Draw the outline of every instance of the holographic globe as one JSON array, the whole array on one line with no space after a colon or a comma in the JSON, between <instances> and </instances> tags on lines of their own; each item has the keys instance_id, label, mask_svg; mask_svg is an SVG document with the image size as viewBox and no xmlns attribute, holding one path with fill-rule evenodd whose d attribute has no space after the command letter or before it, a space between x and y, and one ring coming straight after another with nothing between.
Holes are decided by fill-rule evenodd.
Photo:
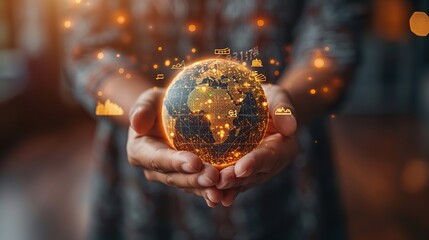
<instances>
[{"instance_id":1,"label":"holographic globe","mask_svg":"<svg viewBox=\"0 0 429 240\"><path fill-rule=\"evenodd\" d=\"M268 109L266 97L263 89L258 81L257 73L236 62L218 59L210 59L194 63L185 69L175 77L168 88L164 99L162 113L163 124L166 135L172 146L178 150L188 151L196 154L204 161L220 169L233 164L242 157L256 148L260 143L265 134L268 123Z\"/></svg>"}]
</instances>

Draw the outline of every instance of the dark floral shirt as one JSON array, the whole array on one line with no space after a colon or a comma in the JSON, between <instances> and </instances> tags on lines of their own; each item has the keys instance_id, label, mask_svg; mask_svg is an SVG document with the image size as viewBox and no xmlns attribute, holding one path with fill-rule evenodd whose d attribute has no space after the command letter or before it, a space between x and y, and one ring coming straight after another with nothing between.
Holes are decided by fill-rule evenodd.
<instances>
[{"instance_id":1,"label":"dark floral shirt","mask_svg":"<svg viewBox=\"0 0 429 240\"><path fill-rule=\"evenodd\" d=\"M345 72L354 66L357 59L359 19L364 9L358 1L346 0L183 0L82 0L67 2L64 15L68 22L64 31L64 72L74 94L91 115L95 114L97 88L103 84L107 76L121 69L140 74L155 86L164 86L169 81L156 81L156 75L162 72L167 80L177 72L171 70L171 65L183 61L187 63L214 55L214 49L229 48L231 53L222 57L248 63L255 58L261 59L264 66L261 70L271 82L276 82L282 72L297 65L306 64L318 53L332 60L337 72ZM208 208L203 200L157 183L150 183L145 179L141 169L134 168L127 163L126 146L127 133L125 129L103 118L98 118L96 151L98 174L94 176L91 235L92 239L306 239L313 235L318 225L313 213L314 207L314 194L308 186L312 179L302 177L302 161L298 160L275 178L240 195L233 206L226 208L220 207L213 209ZM165 60L172 62L170 66L166 67Z\"/></svg>"}]
</instances>

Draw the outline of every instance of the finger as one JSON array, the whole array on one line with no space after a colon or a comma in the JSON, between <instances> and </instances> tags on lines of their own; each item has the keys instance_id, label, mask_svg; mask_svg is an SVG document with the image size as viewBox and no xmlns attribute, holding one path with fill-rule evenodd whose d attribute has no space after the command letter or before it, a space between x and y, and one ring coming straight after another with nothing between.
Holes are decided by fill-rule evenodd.
<instances>
[{"instance_id":1,"label":"finger","mask_svg":"<svg viewBox=\"0 0 429 240\"><path fill-rule=\"evenodd\" d=\"M215 188L211 187L212 188L183 188L182 190L188 193L203 197L206 201L207 205L212 208L216 207L221 201L223 197L223 192Z\"/></svg>"},{"instance_id":2,"label":"finger","mask_svg":"<svg viewBox=\"0 0 429 240\"><path fill-rule=\"evenodd\" d=\"M149 136L144 136L142 137L138 137L131 141L128 141L127 148L129 162L134 166L158 172L177 172L194 173L198 172L202 169L203 165L202 161L200 160L198 156L190 152L184 151L178 151L171 149L168 145L158 138ZM130 134L133 134L133 130L130 128Z\"/></svg>"},{"instance_id":3,"label":"finger","mask_svg":"<svg viewBox=\"0 0 429 240\"><path fill-rule=\"evenodd\" d=\"M236 178L234 170L234 166L229 166L221 171L219 174L219 181L217 185L215 186L219 189L226 189L231 188L234 184Z\"/></svg>"},{"instance_id":4,"label":"finger","mask_svg":"<svg viewBox=\"0 0 429 240\"><path fill-rule=\"evenodd\" d=\"M267 99L270 117L275 128L279 132L285 136L293 135L296 132L297 124L294 114L295 111L291 102L285 90L277 86L263 85L264 88L267 94Z\"/></svg>"},{"instance_id":5,"label":"finger","mask_svg":"<svg viewBox=\"0 0 429 240\"><path fill-rule=\"evenodd\" d=\"M256 149L242 157L242 158L238 160L234 167L236 177L241 178L250 176L255 173L267 173L274 174L278 172L298 154L298 144L295 136L287 137L277 133L266 137Z\"/></svg>"},{"instance_id":6,"label":"finger","mask_svg":"<svg viewBox=\"0 0 429 240\"><path fill-rule=\"evenodd\" d=\"M219 171L215 168L209 164L205 164L201 172L192 174L176 173L163 173L152 171L144 170L145 176L149 181L157 181L167 185L182 188L197 188L214 186L218 182L219 176Z\"/></svg>"},{"instance_id":7,"label":"finger","mask_svg":"<svg viewBox=\"0 0 429 240\"><path fill-rule=\"evenodd\" d=\"M226 207L227 207L231 206L236 198L240 192L240 189L236 188L232 189L229 189L224 191L223 193L223 197L221 201L222 205Z\"/></svg>"},{"instance_id":8,"label":"finger","mask_svg":"<svg viewBox=\"0 0 429 240\"><path fill-rule=\"evenodd\" d=\"M134 106L130 111L129 120L130 118L130 123L131 127L135 130L138 135L142 135L148 132L155 124L157 118L161 113L162 101L164 94L164 89L149 89L142 93L137 100Z\"/></svg>"}]
</instances>

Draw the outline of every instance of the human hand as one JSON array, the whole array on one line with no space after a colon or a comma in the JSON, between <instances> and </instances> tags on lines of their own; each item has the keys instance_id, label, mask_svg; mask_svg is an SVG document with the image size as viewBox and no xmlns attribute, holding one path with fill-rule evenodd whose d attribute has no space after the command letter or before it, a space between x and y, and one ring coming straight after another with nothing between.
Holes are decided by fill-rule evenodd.
<instances>
[{"instance_id":1,"label":"human hand","mask_svg":"<svg viewBox=\"0 0 429 240\"><path fill-rule=\"evenodd\" d=\"M251 187L262 183L268 180L277 174L295 158L299 151L298 141L295 133L297 128L297 123L293 114L289 116L275 115L275 109L283 107L290 110L294 113L293 107L285 91L278 86L274 85L263 85L267 97L269 112L269 121L267 131L265 136L260 144L256 149L239 159L235 165L227 167L220 172L220 178L216 188L224 191L221 202L225 206L230 206L239 193Z\"/></svg>"},{"instance_id":2,"label":"human hand","mask_svg":"<svg viewBox=\"0 0 429 240\"><path fill-rule=\"evenodd\" d=\"M143 169L146 178L150 181L157 181L169 186L180 188L184 191L204 198L208 206L213 207L217 205L222 199L222 192L215 187L219 179L219 170L209 164L203 163L198 156L192 153L184 151L178 151L171 148L164 136L161 115L162 105L165 89L148 89L141 94L130 112L130 124L127 147L128 159L132 165Z\"/></svg>"}]
</instances>

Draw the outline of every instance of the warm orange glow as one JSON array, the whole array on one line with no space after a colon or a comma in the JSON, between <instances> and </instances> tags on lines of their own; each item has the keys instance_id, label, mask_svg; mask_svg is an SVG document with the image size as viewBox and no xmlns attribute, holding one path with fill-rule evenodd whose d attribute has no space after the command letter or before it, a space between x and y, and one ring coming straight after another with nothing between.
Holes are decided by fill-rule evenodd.
<instances>
[{"instance_id":1,"label":"warm orange glow","mask_svg":"<svg viewBox=\"0 0 429 240\"><path fill-rule=\"evenodd\" d=\"M280 72L277 70L274 71L274 76L279 76Z\"/></svg>"},{"instance_id":2,"label":"warm orange glow","mask_svg":"<svg viewBox=\"0 0 429 240\"><path fill-rule=\"evenodd\" d=\"M156 65L155 63L153 66L154 69L157 69L158 67L157 63Z\"/></svg>"},{"instance_id":3,"label":"warm orange glow","mask_svg":"<svg viewBox=\"0 0 429 240\"><path fill-rule=\"evenodd\" d=\"M414 12L411 17L409 21L411 31L416 35L419 36L427 36L429 33L429 18L426 13L422 12Z\"/></svg>"},{"instance_id":4,"label":"warm orange glow","mask_svg":"<svg viewBox=\"0 0 429 240\"><path fill-rule=\"evenodd\" d=\"M256 22L259 27L263 27L265 24L264 20L262 19L258 19L257 22Z\"/></svg>"},{"instance_id":5,"label":"warm orange glow","mask_svg":"<svg viewBox=\"0 0 429 240\"><path fill-rule=\"evenodd\" d=\"M191 23L188 27L188 30L191 32L195 32L197 28L196 29L196 25L192 24Z\"/></svg>"},{"instance_id":6,"label":"warm orange glow","mask_svg":"<svg viewBox=\"0 0 429 240\"><path fill-rule=\"evenodd\" d=\"M191 51L193 53L197 52L196 51L196 48L192 48Z\"/></svg>"},{"instance_id":7,"label":"warm orange glow","mask_svg":"<svg viewBox=\"0 0 429 240\"><path fill-rule=\"evenodd\" d=\"M401 180L402 186L405 191L411 193L415 193L424 190L428 183L429 177L429 168L426 162L422 160L416 159L417 160L412 160L407 163L403 169Z\"/></svg>"},{"instance_id":8,"label":"warm orange glow","mask_svg":"<svg viewBox=\"0 0 429 240\"><path fill-rule=\"evenodd\" d=\"M120 56L119 52L117 55L116 53L116 57L119 58Z\"/></svg>"},{"instance_id":9,"label":"warm orange glow","mask_svg":"<svg viewBox=\"0 0 429 240\"><path fill-rule=\"evenodd\" d=\"M123 24L124 24L126 20L126 18L125 17L121 15L122 16L118 16L116 20L118 22L116 23Z\"/></svg>"},{"instance_id":10,"label":"warm orange glow","mask_svg":"<svg viewBox=\"0 0 429 240\"><path fill-rule=\"evenodd\" d=\"M162 51L163 49L160 45L157 49L158 51Z\"/></svg>"},{"instance_id":11,"label":"warm orange glow","mask_svg":"<svg viewBox=\"0 0 429 240\"><path fill-rule=\"evenodd\" d=\"M169 66L170 64L170 60L166 60L165 62L165 66Z\"/></svg>"},{"instance_id":12,"label":"warm orange glow","mask_svg":"<svg viewBox=\"0 0 429 240\"><path fill-rule=\"evenodd\" d=\"M269 63L271 64L275 64L275 60L274 59L270 59Z\"/></svg>"},{"instance_id":13,"label":"warm orange glow","mask_svg":"<svg viewBox=\"0 0 429 240\"><path fill-rule=\"evenodd\" d=\"M97 58L100 60L104 58L104 53L102 52L98 52L97 54Z\"/></svg>"},{"instance_id":14,"label":"warm orange glow","mask_svg":"<svg viewBox=\"0 0 429 240\"><path fill-rule=\"evenodd\" d=\"M329 88L325 86L325 87L322 88L322 90L325 94L326 93L329 91Z\"/></svg>"},{"instance_id":15,"label":"warm orange glow","mask_svg":"<svg viewBox=\"0 0 429 240\"><path fill-rule=\"evenodd\" d=\"M309 82L310 81L313 79L310 75L308 78Z\"/></svg>"},{"instance_id":16,"label":"warm orange glow","mask_svg":"<svg viewBox=\"0 0 429 240\"><path fill-rule=\"evenodd\" d=\"M314 95L315 93L316 95L316 90L315 89L311 89L310 92L310 94Z\"/></svg>"},{"instance_id":17,"label":"warm orange glow","mask_svg":"<svg viewBox=\"0 0 429 240\"><path fill-rule=\"evenodd\" d=\"M70 28L72 25L71 21L70 20L66 20L64 23L64 27L66 28Z\"/></svg>"},{"instance_id":18,"label":"warm orange glow","mask_svg":"<svg viewBox=\"0 0 429 240\"><path fill-rule=\"evenodd\" d=\"M102 92L100 91L98 91L97 95L101 97L102 96Z\"/></svg>"},{"instance_id":19,"label":"warm orange glow","mask_svg":"<svg viewBox=\"0 0 429 240\"><path fill-rule=\"evenodd\" d=\"M127 73L126 76L127 79L130 79L131 78L131 74L129 73Z\"/></svg>"},{"instance_id":20,"label":"warm orange glow","mask_svg":"<svg viewBox=\"0 0 429 240\"><path fill-rule=\"evenodd\" d=\"M121 75L122 74L124 73L124 68L119 68L118 71Z\"/></svg>"},{"instance_id":21,"label":"warm orange glow","mask_svg":"<svg viewBox=\"0 0 429 240\"><path fill-rule=\"evenodd\" d=\"M81 0L75 0L76 4L80 4L81 2Z\"/></svg>"},{"instance_id":22,"label":"warm orange glow","mask_svg":"<svg viewBox=\"0 0 429 240\"><path fill-rule=\"evenodd\" d=\"M313 63L316 68L323 68L325 64L325 61L321 58L316 58Z\"/></svg>"}]
</instances>

